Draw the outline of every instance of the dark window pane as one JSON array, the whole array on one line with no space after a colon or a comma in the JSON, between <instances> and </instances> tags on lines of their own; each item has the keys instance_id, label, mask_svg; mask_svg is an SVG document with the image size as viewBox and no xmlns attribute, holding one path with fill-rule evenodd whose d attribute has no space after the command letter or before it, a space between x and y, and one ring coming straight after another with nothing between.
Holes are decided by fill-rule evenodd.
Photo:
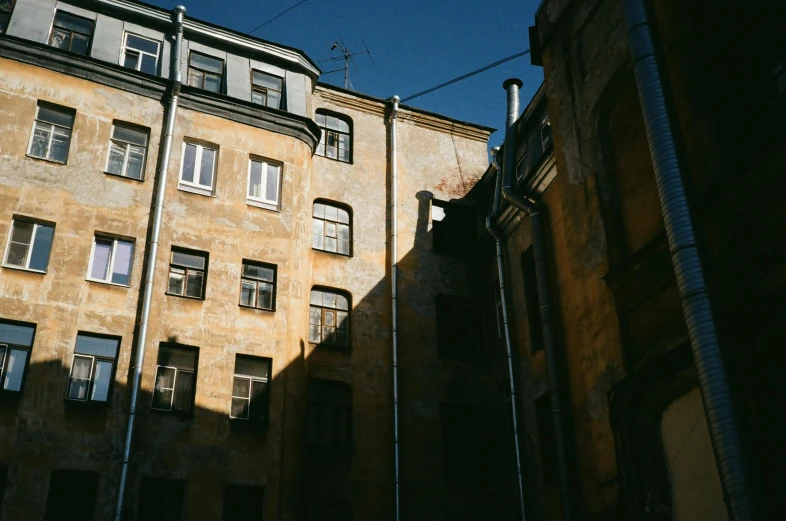
<instances>
[{"instance_id":1,"label":"dark window pane","mask_svg":"<svg viewBox=\"0 0 786 521\"><path fill-rule=\"evenodd\" d=\"M70 32L59 29L53 29L52 35L50 41L50 45L57 48L66 50L69 48L70 40Z\"/></svg>"},{"instance_id":2,"label":"dark window pane","mask_svg":"<svg viewBox=\"0 0 786 521\"><path fill-rule=\"evenodd\" d=\"M0 343L10 344L31 347L35 330L33 326L14 324L0 321Z\"/></svg>"},{"instance_id":3,"label":"dark window pane","mask_svg":"<svg viewBox=\"0 0 786 521\"><path fill-rule=\"evenodd\" d=\"M173 394L173 390L163 390L155 389L153 395L153 400L152 407L156 409L170 410L172 401Z\"/></svg>"},{"instance_id":4,"label":"dark window pane","mask_svg":"<svg viewBox=\"0 0 786 521\"><path fill-rule=\"evenodd\" d=\"M185 276L185 270L174 268L170 268L170 273L168 287L167 291L172 294L179 295L183 295Z\"/></svg>"},{"instance_id":5,"label":"dark window pane","mask_svg":"<svg viewBox=\"0 0 786 521\"><path fill-rule=\"evenodd\" d=\"M223 60L210 57L194 52L192 52L190 58L190 64L197 67L202 70L219 74L223 73Z\"/></svg>"},{"instance_id":6,"label":"dark window pane","mask_svg":"<svg viewBox=\"0 0 786 521\"><path fill-rule=\"evenodd\" d=\"M249 415L249 406L250 400L246 398L239 398L233 397L231 403L231 417L239 419L248 419Z\"/></svg>"},{"instance_id":7,"label":"dark window pane","mask_svg":"<svg viewBox=\"0 0 786 521\"><path fill-rule=\"evenodd\" d=\"M142 146L147 146L148 133L142 130L118 124L113 127L113 139L119 140Z\"/></svg>"},{"instance_id":8,"label":"dark window pane","mask_svg":"<svg viewBox=\"0 0 786 521\"><path fill-rule=\"evenodd\" d=\"M194 254L175 250L172 253L172 263L175 264L203 270L205 269L206 259L204 255Z\"/></svg>"},{"instance_id":9,"label":"dark window pane","mask_svg":"<svg viewBox=\"0 0 786 521\"><path fill-rule=\"evenodd\" d=\"M248 263L244 263L243 268L244 276L261 280L269 282L273 282L274 278L274 270L271 268L252 264Z\"/></svg>"},{"instance_id":10,"label":"dark window pane","mask_svg":"<svg viewBox=\"0 0 786 521\"><path fill-rule=\"evenodd\" d=\"M262 420L266 419L268 410L268 382L254 381L252 383L251 404L250 419L255 420Z\"/></svg>"},{"instance_id":11,"label":"dark window pane","mask_svg":"<svg viewBox=\"0 0 786 521\"><path fill-rule=\"evenodd\" d=\"M220 92L221 84L221 77L216 75L210 74L205 75L204 87L205 89L216 93Z\"/></svg>"},{"instance_id":12,"label":"dark window pane","mask_svg":"<svg viewBox=\"0 0 786 521\"><path fill-rule=\"evenodd\" d=\"M93 26L93 21L79 17L63 11L57 11L55 18L55 26L82 33L88 35L92 34Z\"/></svg>"},{"instance_id":13,"label":"dark window pane","mask_svg":"<svg viewBox=\"0 0 786 521\"><path fill-rule=\"evenodd\" d=\"M131 265L133 256L133 243L125 241L117 241L115 244L115 258L112 276L111 280L113 283L127 285L129 284L130 278Z\"/></svg>"},{"instance_id":14,"label":"dark window pane","mask_svg":"<svg viewBox=\"0 0 786 521\"><path fill-rule=\"evenodd\" d=\"M148 55L142 55L141 62L140 70L148 74L156 74L157 70L157 62L156 57Z\"/></svg>"},{"instance_id":15,"label":"dark window pane","mask_svg":"<svg viewBox=\"0 0 786 521\"><path fill-rule=\"evenodd\" d=\"M130 68L136 70L137 68L140 57L139 53L131 50L127 50L125 54L123 63L124 67Z\"/></svg>"},{"instance_id":16,"label":"dark window pane","mask_svg":"<svg viewBox=\"0 0 786 521\"><path fill-rule=\"evenodd\" d=\"M201 166L199 180L200 185L208 187L212 187L213 181L213 172L215 157L215 150L207 148L202 148Z\"/></svg>"},{"instance_id":17,"label":"dark window pane","mask_svg":"<svg viewBox=\"0 0 786 521\"><path fill-rule=\"evenodd\" d=\"M262 521L263 517L264 493L264 489L261 487L234 485L225 485L224 492L223 507L221 521Z\"/></svg>"},{"instance_id":18,"label":"dark window pane","mask_svg":"<svg viewBox=\"0 0 786 521\"><path fill-rule=\"evenodd\" d=\"M256 283L253 281L241 280L241 291L240 304L244 306L248 306L253 307L255 303L256 287Z\"/></svg>"},{"instance_id":19,"label":"dark window pane","mask_svg":"<svg viewBox=\"0 0 786 521\"><path fill-rule=\"evenodd\" d=\"M139 50L155 55L157 55L159 46L158 42L156 42L143 38L130 34L128 34L126 40L127 46Z\"/></svg>"},{"instance_id":20,"label":"dark window pane","mask_svg":"<svg viewBox=\"0 0 786 521\"><path fill-rule=\"evenodd\" d=\"M178 372L175 382L175 387L173 405L172 409L175 411L190 412L192 408L193 400L193 389L195 376L194 373L179 371Z\"/></svg>"},{"instance_id":21,"label":"dark window pane","mask_svg":"<svg viewBox=\"0 0 786 521\"><path fill-rule=\"evenodd\" d=\"M109 397L109 390L112 378L113 363L105 361L97 360L95 366L93 378L93 389L91 395L91 400L103 402L107 401Z\"/></svg>"},{"instance_id":22,"label":"dark window pane","mask_svg":"<svg viewBox=\"0 0 786 521\"><path fill-rule=\"evenodd\" d=\"M273 285L268 283L260 282L258 284L258 290L257 307L264 309L271 310L273 305Z\"/></svg>"},{"instance_id":23,"label":"dark window pane","mask_svg":"<svg viewBox=\"0 0 786 521\"><path fill-rule=\"evenodd\" d=\"M69 109L53 105L45 104L40 104L38 110L37 120L69 128L73 127L74 115L74 111Z\"/></svg>"},{"instance_id":24,"label":"dark window pane","mask_svg":"<svg viewBox=\"0 0 786 521\"><path fill-rule=\"evenodd\" d=\"M93 520L98 484L98 473L86 472L71 470L57 469L52 471L47 496L44 521Z\"/></svg>"},{"instance_id":25,"label":"dark window pane","mask_svg":"<svg viewBox=\"0 0 786 521\"><path fill-rule=\"evenodd\" d=\"M203 287L204 273L200 271L190 270L187 275L186 296L199 298L203 296Z\"/></svg>"},{"instance_id":26,"label":"dark window pane","mask_svg":"<svg viewBox=\"0 0 786 521\"><path fill-rule=\"evenodd\" d=\"M159 349L158 361L158 365L163 366L175 367L191 371L195 371L197 362L197 350L161 345Z\"/></svg>"},{"instance_id":27,"label":"dark window pane","mask_svg":"<svg viewBox=\"0 0 786 521\"><path fill-rule=\"evenodd\" d=\"M71 51L77 53L87 55L90 41L88 37L73 33L71 37Z\"/></svg>"},{"instance_id":28,"label":"dark window pane","mask_svg":"<svg viewBox=\"0 0 786 521\"><path fill-rule=\"evenodd\" d=\"M269 378L271 360L261 358L237 355L235 363L235 374L251 376L259 378Z\"/></svg>"}]
</instances>

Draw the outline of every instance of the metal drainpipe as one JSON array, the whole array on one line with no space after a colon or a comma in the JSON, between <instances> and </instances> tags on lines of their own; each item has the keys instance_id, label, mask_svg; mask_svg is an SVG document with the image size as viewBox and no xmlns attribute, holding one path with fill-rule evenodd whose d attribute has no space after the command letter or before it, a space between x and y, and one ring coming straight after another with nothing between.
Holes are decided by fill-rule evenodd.
<instances>
[{"instance_id":1,"label":"metal drainpipe","mask_svg":"<svg viewBox=\"0 0 786 521\"><path fill-rule=\"evenodd\" d=\"M498 277L503 318L504 331L509 373L509 389L511 398L512 422L516 463L521 519L525 521L526 517L518 430L518 425L514 371L514 365L507 309L506 294L503 259L503 249L502 245L504 237L494 224L499 214L501 187L501 171L496 158L500 147L495 147L491 150L492 164L496 171L496 178L494 198L492 210L486 220L486 228L495 240Z\"/></svg>"},{"instance_id":2,"label":"metal drainpipe","mask_svg":"<svg viewBox=\"0 0 786 521\"><path fill-rule=\"evenodd\" d=\"M395 482L395 520L400 521L400 483L399 460L399 426L398 403L398 350L397 327L397 116L400 99L397 95L390 99L392 106L390 124L391 198L390 202L391 224L391 297L392 321L392 351L393 373L393 403L394 425L394 460Z\"/></svg>"},{"instance_id":3,"label":"metal drainpipe","mask_svg":"<svg viewBox=\"0 0 786 521\"><path fill-rule=\"evenodd\" d=\"M181 84L181 55L183 32L183 22L186 11L185 6L179 5L173 9L176 36L174 50L174 78L170 100L167 110L167 119L164 134L161 163L157 176L157 197L155 202L153 226L150 245L145 263L146 273L144 296L133 376L129 414L121 468L115 517L115 521L121 521L129 464L137 401L144 360L155 273L156 263L163 212L168 168L172 145L175 120Z\"/></svg>"},{"instance_id":4,"label":"metal drainpipe","mask_svg":"<svg viewBox=\"0 0 786 521\"><path fill-rule=\"evenodd\" d=\"M544 351L550 395L556 452L563 513L562 517L563 521L572 521L576 516L573 499L574 495L567 459L566 434L567 429L564 413L561 379L557 368L553 313L550 298L547 270L547 260L545 224L540 205L517 193L514 189L516 120L519 112L519 89L522 85L520 79L507 79L503 85L507 92L507 105L508 109L503 170L502 197L509 203L527 213L530 220L535 262L535 268L543 335Z\"/></svg>"},{"instance_id":5,"label":"metal drainpipe","mask_svg":"<svg viewBox=\"0 0 786 521\"><path fill-rule=\"evenodd\" d=\"M744 521L756 519L736 415L702 268L684 185L669 113L646 8L642 0L623 0L623 7L636 80L667 236L693 355L698 374L701 393L727 508L731 521Z\"/></svg>"}]
</instances>

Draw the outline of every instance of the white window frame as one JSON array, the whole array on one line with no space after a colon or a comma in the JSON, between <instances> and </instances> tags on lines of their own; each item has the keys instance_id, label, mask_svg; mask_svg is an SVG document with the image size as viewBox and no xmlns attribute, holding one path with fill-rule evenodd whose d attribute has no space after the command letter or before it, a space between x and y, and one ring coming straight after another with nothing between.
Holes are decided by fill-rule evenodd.
<instances>
[{"instance_id":1,"label":"white window frame","mask_svg":"<svg viewBox=\"0 0 786 521\"><path fill-rule=\"evenodd\" d=\"M47 224L42 224L32 220L13 218L11 226L8 234L2 266L17 269L21 269L37 273L47 273L43 270L32 269L29 267L33 246L34 246L37 233L40 226L51 226L54 230L54 227ZM17 222L26 222L34 225L25 260L25 265L21 266L7 263L10 250L10 246L15 226ZM50 245L50 260L51 258L51 251L52 245Z\"/></svg>"},{"instance_id":2,"label":"white window frame","mask_svg":"<svg viewBox=\"0 0 786 521\"><path fill-rule=\"evenodd\" d=\"M86 280L124 287L130 287L130 280L132 275L133 267L135 241L128 239L121 239L109 236L101 235L94 235L93 238L88 266ZM118 242L125 242L131 244L131 260L129 268L129 284L120 284L111 281L114 268ZM100 239L112 242L111 252L107 272L107 279L100 279L91 277L94 260L96 239Z\"/></svg>"},{"instance_id":3,"label":"white window frame","mask_svg":"<svg viewBox=\"0 0 786 521\"><path fill-rule=\"evenodd\" d=\"M82 354L78 353L74 353L72 361L71 371L69 375L68 386L65 399L80 402L91 402L91 393L93 386L93 380L96 362L95 356ZM85 358L91 360L91 364L89 374L86 394L84 399L74 398L70 396L71 383L74 379L73 376L74 362L77 357ZM105 403L104 401L100 401L97 403ZM82 378L77 380L83 380Z\"/></svg>"},{"instance_id":4,"label":"white window frame","mask_svg":"<svg viewBox=\"0 0 786 521\"><path fill-rule=\"evenodd\" d=\"M283 165L279 162L269 160L264 158L251 156L249 159L248 166L246 192L246 200L247 204L278 211L280 208L280 202L282 189L283 171ZM261 184L264 193L262 197L254 197L250 195L251 189L251 167L254 162L262 164L265 177ZM275 200L267 198L267 178L269 165L278 168L277 191Z\"/></svg>"},{"instance_id":5,"label":"white window frame","mask_svg":"<svg viewBox=\"0 0 786 521\"><path fill-rule=\"evenodd\" d=\"M114 137L115 128L119 125L113 123L110 135L110 145L108 149L106 162L104 172L110 175L138 181L144 181L145 175L147 156L147 151L149 144L149 131L147 137L147 144L144 146L122 140ZM127 175L128 160L131 147L138 147L143 149L141 177L138 179ZM120 174L109 172L109 164L111 159L112 143L125 149L123 161ZM134 125L125 125L121 124L120 126L133 127L137 127ZM133 129L142 131L141 127Z\"/></svg>"},{"instance_id":6,"label":"white window frame","mask_svg":"<svg viewBox=\"0 0 786 521\"><path fill-rule=\"evenodd\" d=\"M29 157L60 164L67 164L68 157L70 152L70 147L73 130L73 126L75 123L75 112L72 121L72 127L66 127L56 124L38 120L41 105L39 103L36 108L36 112L29 139L29 142L26 155ZM66 158L62 161L49 157L51 153L53 140L55 132L55 128L62 129L66 129L68 133L68 138L66 154ZM45 157L34 155L32 153L32 149L36 128L38 124L45 126L49 125L49 137Z\"/></svg>"},{"instance_id":7,"label":"white window frame","mask_svg":"<svg viewBox=\"0 0 786 521\"><path fill-rule=\"evenodd\" d=\"M553 142L553 136L551 130L550 119L546 119L546 120L541 126L540 130L540 134L542 150L545 151ZM546 127L550 128L548 132L548 137L544 139L544 134L543 132Z\"/></svg>"},{"instance_id":8,"label":"white window frame","mask_svg":"<svg viewBox=\"0 0 786 521\"><path fill-rule=\"evenodd\" d=\"M140 35L129 31L124 31L123 42L119 59L119 64L124 67L126 52L129 48L140 55L140 59L138 60L137 67L132 70L141 71L141 55L154 56L155 58L155 74L158 74L159 68L159 62L161 51L161 41ZM158 47L157 54L154 55L148 52L128 46L127 40L129 35L155 43Z\"/></svg>"},{"instance_id":9,"label":"white window frame","mask_svg":"<svg viewBox=\"0 0 786 521\"><path fill-rule=\"evenodd\" d=\"M177 386L176 382L180 372L190 373L190 374L194 375L196 371L187 370L172 366L167 366L157 365L153 391L151 394L151 409L170 412L173 410L173 405ZM168 409L157 407L155 407L155 397L156 389L155 383L158 379L158 373L160 368L175 370L175 375L171 388L162 388L163 390L172 391L171 397ZM193 402L194 398L192 393L191 412L193 412L194 404ZM194 378L194 389L197 381Z\"/></svg>"},{"instance_id":10,"label":"white window frame","mask_svg":"<svg viewBox=\"0 0 786 521\"><path fill-rule=\"evenodd\" d=\"M270 387L269 378L265 378L247 375L239 373L234 373L232 382L233 386L232 395L232 399L230 403L230 411L229 416L233 419L244 420L249 421L251 418L251 410L250 408L251 396L253 389L253 382L258 382L266 384L268 385L266 392L270 393ZM248 405L247 409L248 413L246 417L236 416L232 416L232 400L235 399L242 399L247 401ZM241 378L249 381L249 387L248 396L236 396L234 393L234 380L237 378Z\"/></svg>"},{"instance_id":11,"label":"white window frame","mask_svg":"<svg viewBox=\"0 0 786 521\"><path fill-rule=\"evenodd\" d=\"M218 148L192 141L184 141L181 153L181 159L179 179L179 188L203 195L212 196L216 182L216 173L218 157ZM202 152L205 148L214 151L214 156L211 174L211 183L210 187L197 183L201 167ZM197 147L195 158L194 182L183 181L185 151L188 145Z\"/></svg>"}]
</instances>

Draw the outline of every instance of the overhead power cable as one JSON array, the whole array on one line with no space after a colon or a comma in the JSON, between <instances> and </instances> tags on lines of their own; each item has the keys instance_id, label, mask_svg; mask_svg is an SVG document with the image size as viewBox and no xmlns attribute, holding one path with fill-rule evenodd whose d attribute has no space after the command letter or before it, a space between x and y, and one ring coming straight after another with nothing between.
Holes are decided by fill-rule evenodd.
<instances>
[{"instance_id":1,"label":"overhead power cable","mask_svg":"<svg viewBox=\"0 0 786 521\"><path fill-rule=\"evenodd\" d=\"M254 32L275 20L287 13L298 6L306 2L308 0L303 0L291 6L282 12L270 19L253 29L246 34L250 34Z\"/></svg>"},{"instance_id":2,"label":"overhead power cable","mask_svg":"<svg viewBox=\"0 0 786 521\"><path fill-rule=\"evenodd\" d=\"M458 82L478 74L525 55L531 51L529 49L500 60L476 70L433 87L412 95L401 100L402 103L435 91L442 88Z\"/></svg>"}]
</instances>

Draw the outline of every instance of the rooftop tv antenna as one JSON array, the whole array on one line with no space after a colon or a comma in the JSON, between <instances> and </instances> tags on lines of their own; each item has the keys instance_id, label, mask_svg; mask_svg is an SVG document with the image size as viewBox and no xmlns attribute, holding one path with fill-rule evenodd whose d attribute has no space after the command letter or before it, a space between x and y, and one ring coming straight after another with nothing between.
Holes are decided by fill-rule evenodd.
<instances>
[{"instance_id":1,"label":"rooftop tv antenna","mask_svg":"<svg viewBox=\"0 0 786 521\"><path fill-rule=\"evenodd\" d=\"M330 49L331 57L320 61L319 63L328 62L337 62L344 61L343 67L324 72L322 74L329 74L344 71L344 88L348 90L354 90L349 75L351 65L355 72L359 72L352 57L362 55L368 55L369 58L376 71L376 66L370 51L363 39L363 43L365 50L360 52L350 52L340 37L338 40L332 43ZM339 56L332 55L337 49L340 54Z\"/></svg>"}]
</instances>

